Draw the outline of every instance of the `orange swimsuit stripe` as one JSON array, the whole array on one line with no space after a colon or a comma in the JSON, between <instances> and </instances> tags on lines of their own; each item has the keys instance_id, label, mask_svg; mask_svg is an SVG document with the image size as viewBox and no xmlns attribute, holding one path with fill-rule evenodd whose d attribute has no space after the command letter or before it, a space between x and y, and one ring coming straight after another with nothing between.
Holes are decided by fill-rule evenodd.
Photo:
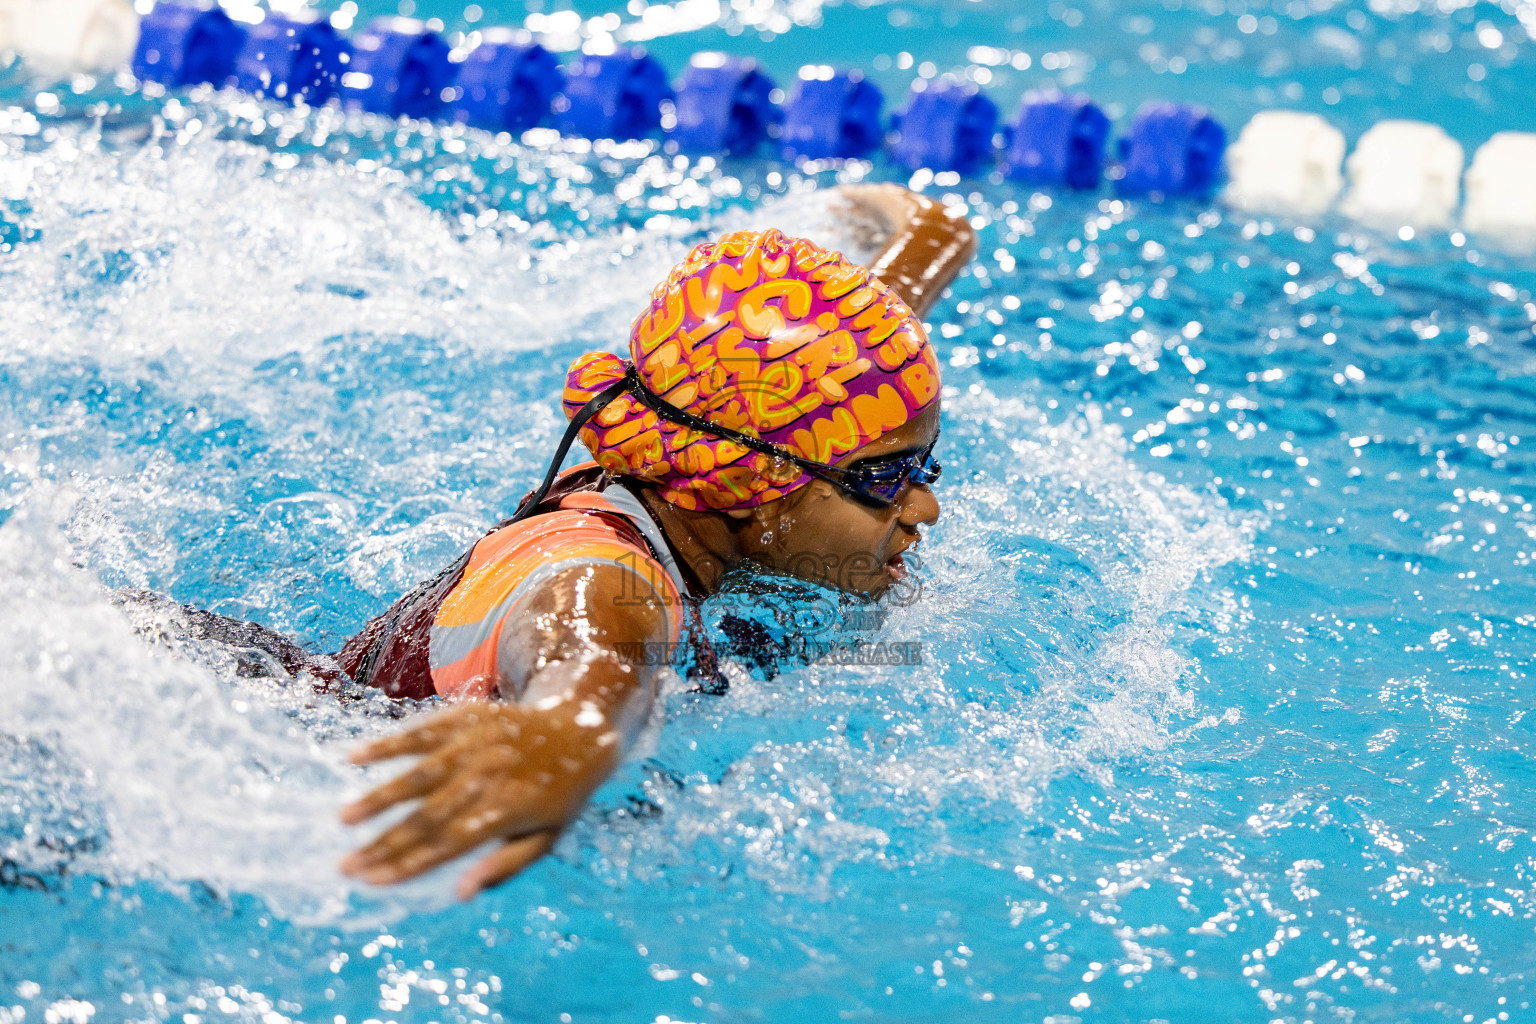
<instances>
[{"instance_id":1,"label":"orange swimsuit stripe","mask_svg":"<svg viewBox=\"0 0 1536 1024\"><path fill-rule=\"evenodd\" d=\"M505 621L504 616L497 619L486 640L464 657L447 665L432 664L431 673L435 688L440 695L454 699L475 698L488 698L494 693L496 674L496 658L502 626Z\"/></svg>"},{"instance_id":2,"label":"orange swimsuit stripe","mask_svg":"<svg viewBox=\"0 0 1536 1024\"><path fill-rule=\"evenodd\" d=\"M669 640L675 643L680 634L682 597L670 576L633 534L619 530L611 516L622 517L622 513L601 495L583 494L567 497L559 510L519 522L489 534L476 545L463 575L437 611L430 633L430 672L437 693L452 697L487 696L495 687L497 648L502 625L539 583L565 568L615 564L635 576L637 600L659 599L667 610Z\"/></svg>"}]
</instances>

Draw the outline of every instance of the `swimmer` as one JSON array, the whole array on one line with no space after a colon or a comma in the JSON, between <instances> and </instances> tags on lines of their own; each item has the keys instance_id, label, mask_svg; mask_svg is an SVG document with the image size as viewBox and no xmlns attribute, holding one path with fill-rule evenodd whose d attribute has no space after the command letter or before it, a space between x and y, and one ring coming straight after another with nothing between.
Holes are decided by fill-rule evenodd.
<instances>
[{"instance_id":1,"label":"swimmer","mask_svg":"<svg viewBox=\"0 0 1536 1024\"><path fill-rule=\"evenodd\" d=\"M964 218L896 185L842 188L854 211L878 222L886 240L870 268L776 230L732 233L694 248L657 288L631 329L628 360L607 352L584 355L570 367L562 399L570 426L540 487L453 565L409 593L345 645L337 660L350 678L401 698L447 697L453 704L416 725L354 751L357 764L415 755L415 766L342 809L342 820L354 825L407 801L419 801L410 815L341 862L343 872L379 885L404 881L490 842L496 845L458 879L462 899L512 877L544 854L621 760L654 703L664 654L702 642L696 605L740 562L874 598L905 577L904 556L940 511L929 485L939 476L940 370L920 318L975 252L975 237ZM596 461L556 476L566 452L578 436Z\"/></svg>"}]
</instances>

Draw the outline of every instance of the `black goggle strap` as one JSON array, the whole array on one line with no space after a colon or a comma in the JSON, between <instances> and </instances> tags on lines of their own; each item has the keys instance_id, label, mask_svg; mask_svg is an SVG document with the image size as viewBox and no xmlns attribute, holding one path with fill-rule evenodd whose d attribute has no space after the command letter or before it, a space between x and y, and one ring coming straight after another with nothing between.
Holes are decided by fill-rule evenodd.
<instances>
[{"instance_id":1,"label":"black goggle strap","mask_svg":"<svg viewBox=\"0 0 1536 1024\"><path fill-rule=\"evenodd\" d=\"M631 395L662 418L695 431L718 437L762 454L787 461L809 473L857 496L884 504L891 504L851 486L844 480L845 470L813 461L773 443L727 428L672 405L653 393L640 378L638 372L631 366L627 379L634 385L628 390Z\"/></svg>"},{"instance_id":2,"label":"black goggle strap","mask_svg":"<svg viewBox=\"0 0 1536 1024\"><path fill-rule=\"evenodd\" d=\"M592 397L573 417L560 442L540 486L525 500L507 524L515 523L533 514L553 486L568 452L582 428L621 394L627 393L662 418L700 433L712 435L765 455L787 461L807 472L867 501L887 507L895 502L870 493L846 478L848 471L819 463L767 441L727 428L672 405L653 393L644 383L632 364L623 379L616 381Z\"/></svg>"},{"instance_id":3,"label":"black goggle strap","mask_svg":"<svg viewBox=\"0 0 1536 1024\"><path fill-rule=\"evenodd\" d=\"M581 429L606 406L629 389L629 377L615 382L591 398L573 417L560 442L540 486L527 498L508 522L509 525L532 515L547 495L558 475L565 458Z\"/></svg>"}]
</instances>

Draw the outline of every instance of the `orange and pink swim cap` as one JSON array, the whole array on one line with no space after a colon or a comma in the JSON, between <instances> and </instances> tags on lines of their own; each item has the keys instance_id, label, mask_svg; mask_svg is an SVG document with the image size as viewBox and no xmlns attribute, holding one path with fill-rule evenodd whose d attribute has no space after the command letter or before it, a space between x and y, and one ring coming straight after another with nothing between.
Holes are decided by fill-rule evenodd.
<instances>
[{"instance_id":1,"label":"orange and pink swim cap","mask_svg":"<svg viewBox=\"0 0 1536 1024\"><path fill-rule=\"evenodd\" d=\"M653 292L651 302L631 326L630 361L608 352L587 353L571 365L562 399L568 418L574 418L589 400L636 368L644 386L673 406L726 428L762 439L827 465L910 420L940 397L940 369L921 321L889 287L840 254L771 229L760 232L734 232L695 247ZM619 394L578 435L604 470L653 483L668 502L686 509L743 509L771 501L816 479L793 464L663 419L629 394Z\"/></svg>"}]
</instances>

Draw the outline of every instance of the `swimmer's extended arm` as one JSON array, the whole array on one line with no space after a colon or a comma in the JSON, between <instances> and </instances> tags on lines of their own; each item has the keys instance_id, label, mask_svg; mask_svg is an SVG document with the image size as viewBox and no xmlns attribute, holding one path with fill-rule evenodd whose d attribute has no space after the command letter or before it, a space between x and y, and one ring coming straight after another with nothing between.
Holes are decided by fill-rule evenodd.
<instances>
[{"instance_id":1,"label":"swimmer's extended arm","mask_svg":"<svg viewBox=\"0 0 1536 1024\"><path fill-rule=\"evenodd\" d=\"M616 564L571 568L546 580L527 600L525 613L505 623L498 645L500 702L468 702L440 712L421 725L362 747L352 758L360 764L411 754L423 757L414 768L343 809L343 820L354 824L406 800L421 799L415 813L345 860L341 869L377 885L412 878L493 839L502 842L461 877L456 891L464 900L511 877L545 854L601 782L616 768L654 698L655 672L631 653L647 644L664 644L668 636L667 612L660 600L638 600L635 593L651 593L637 574Z\"/></svg>"},{"instance_id":2,"label":"swimmer's extended arm","mask_svg":"<svg viewBox=\"0 0 1536 1024\"><path fill-rule=\"evenodd\" d=\"M977 238L962 209L947 208L932 199L895 184L842 185L838 190L859 212L878 221L887 239L868 269L898 294L918 316L923 316L976 253Z\"/></svg>"}]
</instances>

